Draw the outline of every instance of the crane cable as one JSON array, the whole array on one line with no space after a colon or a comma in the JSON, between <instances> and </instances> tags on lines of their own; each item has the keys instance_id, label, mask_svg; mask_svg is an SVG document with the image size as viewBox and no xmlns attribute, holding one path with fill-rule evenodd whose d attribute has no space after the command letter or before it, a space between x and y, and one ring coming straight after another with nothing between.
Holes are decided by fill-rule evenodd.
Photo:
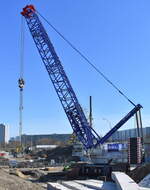
<instances>
[{"instance_id":1,"label":"crane cable","mask_svg":"<svg viewBox=\"0 0 150 190\"><path fill-rule=\"evenodd\" d=\"M41 18L43 18L44 21L59 35L68 45L82 57L94 70L104 78L104 80L108 82L113 88L117 90L119 94L123 96L126 100L134 106L136 106L136 104L128 98L128 96L123 93L108 77L100 71L101 70L97 68L85 55L70 42L60 31L56 29L57 28L53 26L55 25L53 25L43 16L36 10L36 11Z\"/></svg>"},{"instance_id":2,"label":"crane cable","mask_svg":"<svg viewBox=\"0 0 150 190\"><path fill-rule=\"evenodd\" d=\"M18 80L19 94L19 132L20 144L22 148L22 130L23 124L22 120L23 104L23 91L24 85L25 83L23 78L24 72L24 19L22 15L21 20L21 24L20 39L20 67L19 65L20 69L20 73L19 73L20 75Z\"/></svg>"}]
</instances>

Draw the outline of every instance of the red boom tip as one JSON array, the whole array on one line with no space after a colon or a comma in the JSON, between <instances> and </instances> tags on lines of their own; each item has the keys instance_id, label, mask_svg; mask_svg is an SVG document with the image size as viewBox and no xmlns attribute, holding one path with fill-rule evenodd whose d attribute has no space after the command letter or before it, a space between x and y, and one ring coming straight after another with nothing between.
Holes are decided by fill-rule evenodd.
<instances>
[{"instance_id":1,"label":"red boom tip","mask_svg":"<svg viewBox=\"0 0 150 190\"><path fill-rule=\"evenodd\" d=\"M32 13L36 11L34 6L32 5L26 5L28 6L24 7L22 12L20 13L24 16L31 16Z\"/></svg>"}]
</instances>

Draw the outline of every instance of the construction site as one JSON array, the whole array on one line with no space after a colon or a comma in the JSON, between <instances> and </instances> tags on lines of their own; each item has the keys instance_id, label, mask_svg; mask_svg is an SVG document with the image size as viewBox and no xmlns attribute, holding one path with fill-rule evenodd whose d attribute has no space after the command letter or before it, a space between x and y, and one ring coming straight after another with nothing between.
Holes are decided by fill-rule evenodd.
<instances>
[{"instance_id":1,"label":"construction site","mask_svg":"<svg viewBox=\"0 0 150 190\"><path fill-rule=\"evenodd\" d=\"M3 49L5 60L12 59L18 55L19 64L8 66L8 78L5 82L6 68L2 66L0 86L8 86L7 82L16 83L11 77L11 72L17 78L17 88L10 85L9 93L2 87L1 94L1 123L10 123L11 133L9 138L9 126L0 123L0 190L45 190L150 190L150 113L148 101L149 96L148 83L149 79L148 70L150 46L150 36L147 31L150 32L149 21L150 15L148 10L150 6L148 0L139 3L135 0L131 3L129 2L96 0L95 2L74 2L74 9L69 2L62 2L58 5L59 1L53 2L43 1L43 3L34 1L19 3L15 5L9 4L8 10L2 10L4 25L2 21L2 47L5 39L14 41L9 44L15 48L11 50L11 56L5 53L5 48ZM11 26L9 38L5 27L6 23ZM18 36L19 49L14 42ZM13 23L9 17L12 13ZM65 28L60 29L58 23ZM56 25L54 20L60 20ZM41 61L41 67L36 65ZM63 15L67 22L63 21ZM140 67L140 61L144 66ZM140 31L133 33L137 31L137 26ZM75 30L74 26L79 27ZM55 17L51 18L53 13ZM4 15L8 11L8 15ZM18 22L20 18L20 26ZM46 130L44 126L48 126Z\"/></svg>"}]
</instances>

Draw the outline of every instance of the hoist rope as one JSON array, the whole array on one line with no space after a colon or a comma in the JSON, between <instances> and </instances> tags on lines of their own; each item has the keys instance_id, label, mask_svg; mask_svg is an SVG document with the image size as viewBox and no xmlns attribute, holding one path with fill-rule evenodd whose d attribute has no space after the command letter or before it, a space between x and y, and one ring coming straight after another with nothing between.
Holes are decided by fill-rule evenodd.
<instances>
[{"instance_id":1,"label":"hoist rope","mask_svg":"<svg viewBox=\"0 0 150 190\"><path fill-rule=\"evenodd\" d=\"M126 100L134 106L136 106L136 104L128 98L128 96L119 89L105 74L102 74L104 73L92 63L85 55L70 42L61 32L58 31L60 30L55 29L57 28L53 26L55 25L53 25L43 16L36 10L36 11L41 18L43 18L44 21L59 35L68 45L82 57L94 70L104 78L104 80L108 82L113 88L117 90L119 94L123 96Z\"/></svg>"}]
</instances>

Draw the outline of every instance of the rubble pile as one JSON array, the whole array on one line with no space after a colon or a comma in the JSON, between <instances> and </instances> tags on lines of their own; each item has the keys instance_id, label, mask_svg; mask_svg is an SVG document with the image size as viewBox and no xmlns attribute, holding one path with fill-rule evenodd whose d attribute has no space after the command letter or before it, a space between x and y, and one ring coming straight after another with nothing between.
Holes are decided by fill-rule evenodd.
<instances>
[{"instance_id":1,"label":"rubble pile","mask_svg":"<svg viewBox=\"0 0 150 190\"><path fill-rule=\"evenodd\" d=\"M38 157L43 158L46 160L44 161L48 161L48 162L53 159L57 163L63 163L73 161L79 161L79 158L77 157L73 157L72 155L72 151L73 147L70 145L67 145L63 146L59 146L54 149L50 150L42 150L31 154L31 159L38 158Z\"/></svg>"}]
</instances>

